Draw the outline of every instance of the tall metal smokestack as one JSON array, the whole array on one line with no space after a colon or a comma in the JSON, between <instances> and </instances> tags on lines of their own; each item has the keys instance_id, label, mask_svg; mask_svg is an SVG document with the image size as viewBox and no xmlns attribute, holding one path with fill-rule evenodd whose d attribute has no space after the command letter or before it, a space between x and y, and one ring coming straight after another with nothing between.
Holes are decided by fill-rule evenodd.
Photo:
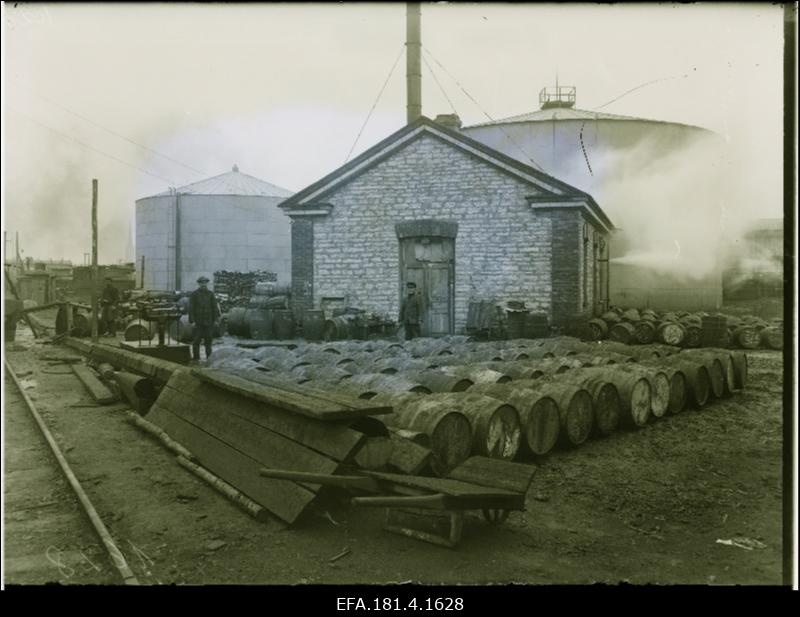
<instances>
[{"instance_id":1,"label":"tall metal smokestack","mask_svg":"<svg viewBox=\"0 0 800 617\"><path fill-rule=\"evenodd\" d=\"M421 16L420 3L409 3L407 5L407 33L406 37L407 57L407 124L412 123L422 115L421 84Z\"/></svg>"}]
</instances>

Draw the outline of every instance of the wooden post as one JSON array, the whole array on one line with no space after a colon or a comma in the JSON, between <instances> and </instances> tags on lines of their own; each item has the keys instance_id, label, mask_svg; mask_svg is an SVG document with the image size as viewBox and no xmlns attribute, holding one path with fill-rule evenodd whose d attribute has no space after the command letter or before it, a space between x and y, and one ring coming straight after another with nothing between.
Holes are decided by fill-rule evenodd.
<instances>
[{"instance_id":1,"label":"wooden post","mask_svg":"<svg viewBox=\"0 0 800 617\"><path fill-rule=\"evenodd\" d=\"M145 271L145 255L142 255L141 260L141 289L144 289Z\"/></svg>"},{"instance_id":2,"label":"wooden post","mask_svg":"<svg viewBox=\"0 0 800 617\"><path fill-rule=\"evenodd\" d=\"M97 264L98 252L97 217L98 180L93 178L92 183L92 309L91 332L92 342L98 343L98 262Z\"/></svg>"}]
</instances>

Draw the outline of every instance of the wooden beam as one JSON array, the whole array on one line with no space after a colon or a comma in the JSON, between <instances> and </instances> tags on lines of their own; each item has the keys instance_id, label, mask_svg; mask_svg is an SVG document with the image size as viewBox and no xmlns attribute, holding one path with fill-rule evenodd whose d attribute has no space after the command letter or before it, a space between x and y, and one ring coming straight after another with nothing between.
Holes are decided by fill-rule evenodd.
<instances>
[{"instance_id":1,"label":"wooden beam","mask_svg":"<svg viewBox=\"0 0 800 617\"><path fill-rule=\"evenodd\" d=\"M282 380L276 379L269 385L255 382L220 371L208 369L192 369L193 375L211 384L275 407L324 421L352 419L367 415L391 414L391 407L380 407L367 404L357 406L352 402L345 403L338 401L334 402L317 394L304 393Z\"/></svg>"},{"instance_id":2,"label":"wooden beam","mask_svg":"<svg viewBox=\"0 0 800 617\"><path fill-rule=\"evenodd\" d=\"M109 389L93 372L88 366L77 364L72 364L73 371L89 392L93 399L100 404L109 404L117 401L117 398Z\"/></svg>"}]
</instances>

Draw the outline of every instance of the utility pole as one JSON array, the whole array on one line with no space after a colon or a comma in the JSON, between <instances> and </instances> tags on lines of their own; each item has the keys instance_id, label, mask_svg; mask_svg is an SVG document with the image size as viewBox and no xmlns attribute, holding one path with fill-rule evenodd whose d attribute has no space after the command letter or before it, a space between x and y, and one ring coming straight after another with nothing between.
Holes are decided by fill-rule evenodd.
<instances>
[{"instance_id":1,"label":"utility pole","mask_svg":"<svg viewBox=\"0 0 800 617\"><path fill-rule=\"evenodd\" d=\"M421 12L420 3L408 2L407 7L406 23L407 29L406 39L407 63L407 124L411 124L422 115L421 84Z\"/></svg>"},{"instance_id":2,"label":"utility pole","mask_svg":"<svg viewBox=\"0 0 800 617\"><path fill-rule=\"evenodd\" d=\"M92 307L91 336L94 343L98 343L98 264L97 260L98 256L98 241L97 218L98 184L97 178L92 180L92 248Z\"/></svg>"}]
</instances>

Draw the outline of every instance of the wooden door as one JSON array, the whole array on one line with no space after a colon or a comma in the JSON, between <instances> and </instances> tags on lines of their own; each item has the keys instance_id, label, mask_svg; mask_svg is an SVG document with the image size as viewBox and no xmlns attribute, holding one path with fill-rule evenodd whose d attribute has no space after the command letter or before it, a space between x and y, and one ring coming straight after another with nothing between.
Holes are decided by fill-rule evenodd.
<instances>
[{"instance_id":1,"label":"wooden door","mask_svg":"<svg viewBox=\"0 0 800 617\"><path fill-rule=\"evenodd\" d=\"M407 295L406 282L414 282L417 286L417 293L422 298L423 315L420 333L424 336L441 336L453 333L454 295L454 239L434 237L414 237L402 239L401 247L401 296Z\"/></svg>"}]
</instances>

